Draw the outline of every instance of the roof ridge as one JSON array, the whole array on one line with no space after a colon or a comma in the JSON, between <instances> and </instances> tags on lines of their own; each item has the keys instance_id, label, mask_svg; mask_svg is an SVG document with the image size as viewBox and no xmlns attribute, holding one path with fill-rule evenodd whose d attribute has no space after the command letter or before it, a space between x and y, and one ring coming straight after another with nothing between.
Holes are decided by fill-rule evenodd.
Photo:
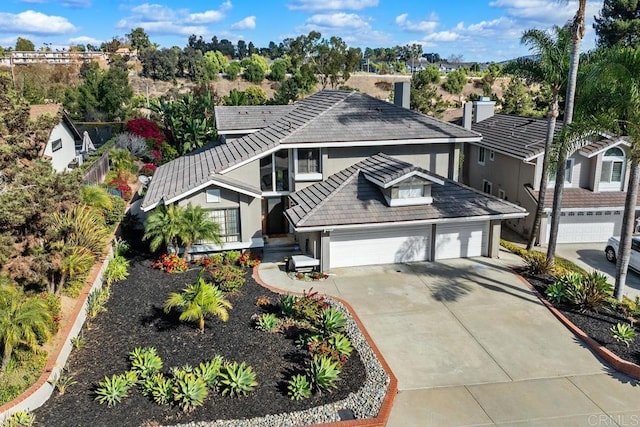
<instances>
[{"instance_id":1,"label":"roof ridge","mask_svg":"<svg viewBox=\"0 0 640 427\"><path fill-rule=\"evenodd\" d=\"M320 209L323 206L331 199L343 188L355 178L362 170L355 165L342 171L342 172L346 172L353 167L353 173L348 177L333 190L328 196L323 199L315 206L305 214L305 218L302 219L298 224L303 225L311 215L313 213ZM330 177L334 177L337 173ZM329 181L322 181L321 183Z\"/></svg>"},{"instance_id":2,"label":"roof ridge","mask_svg":"<svg viewBox=\"0 0 640 427\"><path fill-rule=\"evenodd\" d=\"M343 102L357 92L347 92L345 97L344 97L323 110L322 112L306 120L305 123L295 129L282 138L278 139L280 143L285 139L297 133L308 126L311 123L317 119L325 115L339 104ZM284 119L290 114L296 110L297 108L284 115L280 120ZM335 90L337 91L330 91L333 93L345 93L346 91ZM319 94L324 91L321 91L316 93Z\"/></svg>"}]
</instances>

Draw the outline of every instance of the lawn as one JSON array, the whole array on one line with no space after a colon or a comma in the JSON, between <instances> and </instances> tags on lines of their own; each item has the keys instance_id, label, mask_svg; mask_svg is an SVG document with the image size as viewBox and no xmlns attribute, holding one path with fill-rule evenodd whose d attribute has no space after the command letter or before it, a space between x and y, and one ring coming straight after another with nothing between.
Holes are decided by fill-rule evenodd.
<instances>
[{"instance_id":1,"label":"lawn","mask_svg":"<svg viewBox=\"0 0 640 427\"><path fill-rule=\"evenodd\" d=\"M72 375L76 382L61 395L56 392L35 414L38 425L57 426L111 426L170 425L202 421L251 419L271 414L284 414L300 411L291 418L281 418L275 425L322 422L339 419L336 411L347 408L357 417L375 416L383 399L389 379L349 316L345 333L352 339L354 351L343 367L337 387L329 392L315 393L308 399L292 400L287 396L287 382L293 374L301 373L309 361L308 352L295 346L292 328L286 333L269 333L256 329L251 316L263 312L255 303L259 297L268 297L273 301L278 301L278 295L258 285L251 276L251 270L245 270L246 283L238 292L227 296L232 305L227 323L215 318L207 318L205 332L201 335L196 324L178 321L178 312L164 313L163 304L171 292L178 292L198 278L201 268L193 268L184 273L170 274L151 268L151 260L140 257L131 260L130 274L127 280L112 285L112 294L103 313L99 314L81 333L83 345L73 350L66 367L66 375ZM112 407L96 402L96 385L107 376L123 373L130 368L128 355L136 347L154 347L164 363L162 372L167 373L170 367L194 366L219 354L229 361L245 362L255 370L258 387L246 396L235 397L223 396L217 392L210 392L203 405L186 413L175 405L158 405L135 388L118 404ZM341 416L349 416L349 411L340 411ZM246 425L258 424L247 420Z\"/></svg>"}]
</instances>

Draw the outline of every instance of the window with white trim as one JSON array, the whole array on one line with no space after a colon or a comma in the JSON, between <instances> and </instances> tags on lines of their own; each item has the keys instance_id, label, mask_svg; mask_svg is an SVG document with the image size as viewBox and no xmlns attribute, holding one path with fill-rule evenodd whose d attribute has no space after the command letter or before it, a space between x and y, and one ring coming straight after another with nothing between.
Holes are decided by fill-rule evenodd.
<instances>
[{"instance_id":1,"label":"window with white trim","mask_svg":"<svg viewBox=\"0 0 640 427\"><path fill-rule=\"evenodd\" d=\"M231 208L227 209L212 210L208 212L210 218L219 225L221 242L240 242L240 229L239 208Z\"/></svg>"},{"instance_id":2,"label":"window with white trim","mask_svg":"<svg viewBox=\"0 0 640 427\"><path fill-rule=\"evenodd\" d=\"M261 189L266 192L289 192L289 159L288 150L280 150L265 157L260 159Z\"/></svg>"},{"instance_id":3,"label":"window with white trim","mask_svg":"<svg viewBox=\"0 0 640 427\"><path fill-rule=\"evenodd\" d=\"M297 165L296 174L321 174L321 169L320 148L297 148Z\"/></svg>"},{"instance_id":4,"label":"window with white trim","mask_svg":"<svg viewBox=\"0 0 640 427\"><path fill-rule=\"evenodd\" d=\"M573 178L572 174L573 174L574 159L572 157L571 159L567 159L565 165L565 184L569 184L572 182ZM553 187L555 182L556 177L556 173L550 173L548 177L548 187Z\"/></svg>"},{"instance_id":5,"label":"window with white trim","mask_svg":"<svg viewBox=\"0 0 640 427\"><path fill-rule=\"evenodd\" d=\"M617 147L614 147L607 150L603 156L600 177L600 185L605 188L620 189L624 175L625 155L623 150Z\"/></svg>"},{"instance_id":6,"label":"window with white trim","mask_svg":"<svg viewBox=\"0 0 640 427\"><path fill-rule=\"evenodd\" d=\"M398 198L403 199L420 198L424 196L424 184L416 183L410 184L400 184L398 188Z\"/></svg>"},{"instance_id":7,"label":"window with white trim","mask_svg":"<svg viewBox=\"0 0 640 427\"><path fill-rule=\"evenodd\" d=\"M479 147L478 152L478 163L484 165L485 163L486 152L484 147Z\"/></svg>"},{"instance_id":8,"label":"window with white trim","mask_svg":"<svg viewBox=\"0 0 640 427\"><path fill-rule=\"evenodd\" d=\"M209 203L216 203L220 202L220 189L207 189L206 192L206 202Z\"/></svg>"},{"instance_id":9,"label":"window with white trim","mask_svg":"<svg viewBox=\"0 0 640 427\"><path fill-rule=\"evenodd\" d=\"M488 194L492 194L492 182L485 180L483 180L483 191Z\"/></svg>"}]
</instances>

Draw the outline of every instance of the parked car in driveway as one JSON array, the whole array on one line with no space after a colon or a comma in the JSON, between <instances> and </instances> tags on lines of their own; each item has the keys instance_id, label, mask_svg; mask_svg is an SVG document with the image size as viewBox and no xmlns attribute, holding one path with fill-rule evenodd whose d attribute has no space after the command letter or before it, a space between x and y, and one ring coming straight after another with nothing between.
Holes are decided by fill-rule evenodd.
<instances>
[{"instance_id":1,"label":"parked car in driveway","mask_svg":"<svg viewBox=\"0 0 640 427\"><path fill-rule=\"evenodd\" d=\"M629 267L634 270L640 272L640 237L635 237L635 235L632 239L632 245L630 259L629 263ZM617 259L618 250L619 246L619 237L610 237L608 240L607 245L605 249L605 255L607 260L615 263Z\"/></svg>"}]
</instances>

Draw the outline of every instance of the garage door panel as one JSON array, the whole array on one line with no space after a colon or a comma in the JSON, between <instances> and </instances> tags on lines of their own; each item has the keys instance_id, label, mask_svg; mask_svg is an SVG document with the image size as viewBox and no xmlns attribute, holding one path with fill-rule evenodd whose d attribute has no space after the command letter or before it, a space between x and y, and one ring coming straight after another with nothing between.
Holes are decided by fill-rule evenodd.
<instances>
[{"instance_id":1,"label":"garage door panel","mask_svg":"<svg viewBox=\"0 0 640 427\"><path fill-rule=\"evenodd\" d=\"M566 212L560 217L560 221L558 235L558 243L577 243L606 242L609 237L620 234L623 215L621 211L587 211L583 212ZM548 242L550 233L551 223L550 218L547 222L546 242Z\"/></svg>"},{"instance_id":2,"label":"garage door panel","mask_svg":"<svg viewBox=\"0 0 640 427\"><path fill-rule=\"evenodd\" d=\"M488 222L473 222L471 223L463 223L438 225L436 229L435 250L435 256L436 260L482 256L487 254L489 227Z\"/></svg>"},{"instance_id":3,"label":"garage door panel","mask_svg":"<svg viewBox=\"0 0 640 427\"><path fill-rule=\"evenodd\" d=\"M393 228L385 230L351 231L344 231L332 232L330 240L330 268L364 265L373 265L430 260L431 225L422 227L400 228Z\"/></svg>"}]
</instances>

